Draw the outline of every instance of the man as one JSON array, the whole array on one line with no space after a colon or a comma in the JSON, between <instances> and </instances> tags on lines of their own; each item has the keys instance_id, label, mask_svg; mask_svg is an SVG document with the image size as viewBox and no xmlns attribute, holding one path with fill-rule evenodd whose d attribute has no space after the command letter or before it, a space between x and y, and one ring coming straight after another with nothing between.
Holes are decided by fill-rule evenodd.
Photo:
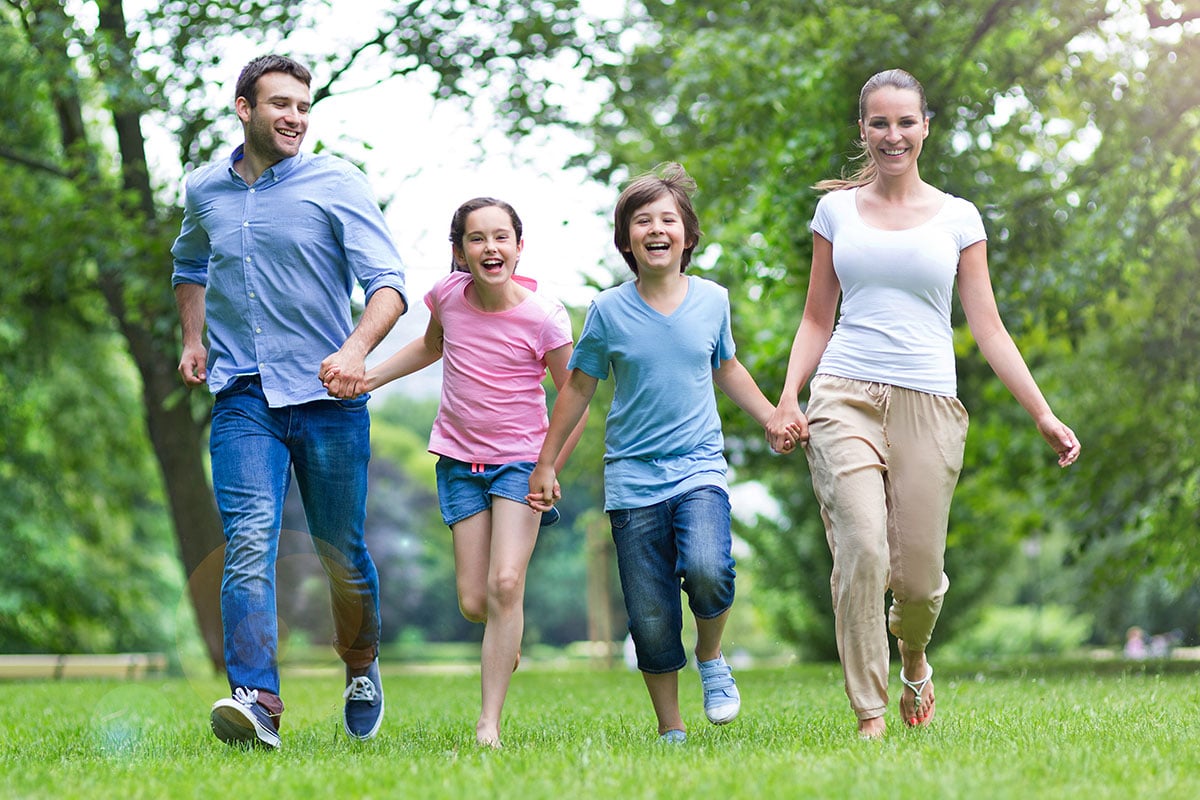
<instances>
[{"instance_id":1,"label":"man","mask_svg":"<svg viewBox=\"0 0 1200 800\"><path fill-rule=\"evenodd\" d=\"M285 495L293 469L314 544L330 581L337 651L346 665L344 728L350 737L367 740L377 733L385 709L378 665L379 580L364 539L370 421L363 392L366 357L407 309L402 263L362 171L333 156L301 154L311 103L309 70L289 58L269 54L249 62L237 81L235 108L244 130L244 143L227 159L198 169L188 178L182 230L173 247L173 283L181 320L183 349L178 369L188 387L207 382L215 396L210 438L213 485L227 540L221 594L225 659L232 697L216 701L211 712L212 731L224 742L276 749L279 745L280 698L275 599L275 565ZM352 325L350 297L356 280L365 293L366 307L356 327ZM327 392L319 376L331 370L342 376L336 391ZM208 350L202 339L207 322Z\"/></svg>"}]
</instances>

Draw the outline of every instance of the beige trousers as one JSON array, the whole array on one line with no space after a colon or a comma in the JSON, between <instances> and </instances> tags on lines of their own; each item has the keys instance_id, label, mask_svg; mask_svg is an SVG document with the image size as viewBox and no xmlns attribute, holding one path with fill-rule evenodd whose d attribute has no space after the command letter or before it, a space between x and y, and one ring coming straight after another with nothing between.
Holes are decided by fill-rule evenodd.
<instances>
[{"instance_id":1,"label":"beige trousers","mask_svg":"<svg viewBox=\"0 0 1200 800\"><path fill-rule=\"evenodd\" d=\"M930 394L884 384L819 375L812 380L807 415L811 434L807 455L833 559L831 583L837 644L852 708L860 720L881 716L888 705L889 644L887 630L913 648L924 648L930 640L949 582L943 571L947 526L951 500L962 462L969 416L957 398ZM885 626L884 601L888 588L893 595Z\"/></svg>"}]
</instances>

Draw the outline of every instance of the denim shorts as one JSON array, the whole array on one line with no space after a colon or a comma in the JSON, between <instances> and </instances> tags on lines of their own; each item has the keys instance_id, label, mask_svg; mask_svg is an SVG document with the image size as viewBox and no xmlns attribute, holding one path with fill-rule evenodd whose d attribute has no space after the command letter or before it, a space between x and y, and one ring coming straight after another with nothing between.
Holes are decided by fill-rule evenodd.
<instances>
[{"instance_id":1,"label":"denim shorts","mask_svg":"<svg viewBox=\"0 0 1200 800\"><path fill-rule=\"evenodd\" d=\"M446 525L450 526L492 507L492 496L499 497L523 504L529 491L529 480L535 463L527 461L496 465L472 464L444 456L439 456L436 466L437 489L441 514ZM557 508L542 515L541 528L552 525L560 519Z\"/></svg>"},{"instance_id":2,"label":"denim shorts","mask_svg":"<svg viewBox=\"0 0 1200 800\"><path fill-rule=\"evenodd\" d=\"M656 674L677 671L688 663L682 641L682 614L681 591L687 595L690 610L699 620L721 616L733 604L735 580L729 498L723 487L700 486L648 507L609 511L623 594L640 671Z\"/></svg>"}]
</instances>

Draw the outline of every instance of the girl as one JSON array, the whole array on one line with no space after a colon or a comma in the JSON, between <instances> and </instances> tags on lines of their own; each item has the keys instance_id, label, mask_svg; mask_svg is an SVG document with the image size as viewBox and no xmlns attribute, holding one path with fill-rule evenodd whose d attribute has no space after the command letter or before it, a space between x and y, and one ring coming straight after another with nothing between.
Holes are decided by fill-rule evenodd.
<instances>
[{"instance_id":1,"label":"girl","mask_svg":"<svg viewBox=\"0 0 1200 800\"><path fill-rule=\"evenodd\" d=\"M498 199L483 197L465 202L455 213L451 224L452 272L436 284L424 298L431 314L426 333L366 373L368 392L443 359L443 388L428 450L440 456L436 467L440 510L453 535L458 599L464 617L485 624L481 655L482 709L475 729L479 745L500 748L500 716L512 673L519 662L523 623L523 599L527 567L536 542L541 514L529 508L524 499L533 465L548 424L542 381L548 369L557 387L565 384L572 347L570 322L564 307L535 293L536 282L514 274L523 249L522 224L514 208ZM557 464L560 469L582 432L583 420L571 434Z\"/></svg>"},{"instance_id":2,"label":"girl","mask_svg":"<svg viewBox=\"0 0 1200 800\"><path fill-rule=\"evenodd\" d=\"M793 342L781 402L767 425L768 439L786 450L798 443L805 447L834 562L832 580L836 637L849 696L861 737L872 738L884 735L889 663L888 628L896 636L901 659L901 719L909 726L927 725L935 714L935 695L926 650L949 583L942 569L950 502L962 463L968 415L957 399L951 323L952 290L955 280L971 333L996 374L1031 416L1065 468L1077 459L1081 447L1073 432L1055 417L999 317L990 281L983 224L977 208L922 181L917 162L930 127L924 92L914 77L899 69L875 74L861 89L859 126L867 164L851 179L824 181L815 188L830 191L819 201L813 222L814 246L806 308ZM814 372L807 414L801 412L797 394ZM879 601L890 587L893 596L886 627ZM833 325L840 294L841 318Z\"/></svg>"},{"instance_id":3,"label":"girl","mask_svg":"<svg viewBox=\"0 0 1200 800\"><path fill-rule=\"evenodd\" d=\"M727 292L715 283L684 274L701 234L689 194L696 186L680 165L671 163L633 181L620 196L615 211L615 241L636 279L600 293L590 306L568 379L555 405L548 432L529 485L532 508L547 511L557 498L557 465L600 380L614 374L615 394L606 424L605 493L630 628L638 660L657 717L659 738L673 744L687 738L678 702L678 672L687 662L681 641L682 619L680 588L688 595L698 634L695 650L702 682L706 715L715 725L733 721L740 709L740 694L721 652L721 639L735 590L723 439L712 386L714 382L761 425L770 417L773 407L735 356Z\"/></svg>"}]
</instances>

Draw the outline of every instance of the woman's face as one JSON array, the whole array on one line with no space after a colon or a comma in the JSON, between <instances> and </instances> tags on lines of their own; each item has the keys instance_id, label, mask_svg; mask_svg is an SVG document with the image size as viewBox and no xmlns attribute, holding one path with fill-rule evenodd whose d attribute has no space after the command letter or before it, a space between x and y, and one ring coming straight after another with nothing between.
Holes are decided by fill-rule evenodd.
<instances>
[{"instance_id":1,"label":"woman's face","mask_svg":"<svg viewBox=\"0 0 1200 800\"><path fill-rule=\"evenodd\" d=\"M913 90L885 86L874 91L866 99L866 113L860 123L860 131L871 159L883 175L899 175L915 167L929 129L928 120L923 112L919 94Z\"/></svg>"}]
</instances>

